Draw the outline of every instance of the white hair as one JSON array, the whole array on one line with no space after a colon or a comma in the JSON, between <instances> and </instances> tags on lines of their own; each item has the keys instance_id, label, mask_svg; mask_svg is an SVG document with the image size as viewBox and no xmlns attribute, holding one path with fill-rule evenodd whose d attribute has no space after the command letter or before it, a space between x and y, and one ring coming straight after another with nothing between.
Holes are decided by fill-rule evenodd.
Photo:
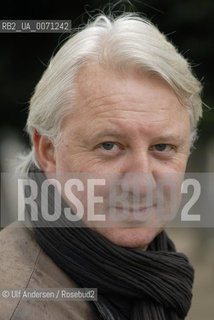
<instances>
[{"instance_id":1,"label":"white hair","mask_svg":"<svg viewBox=\"0 0 214 320\"><path fill-rule=\"evenodd\" d=\"M32 141L33 132L36 129L40 135L48 137L55 145L59 142L60 137L61 125L64 118L70 112L72 107L75 103L75 93L77 89L75 85L75 80L78 73L83 65L90 61L96 62L102 65L106 65L113 70L124 71L131 69L141 70L154 73L165 80L174 90L183 104L188 107L192 131L191 141L196 135L197 122L202 115L202 104L200 96L201 88L201 84L192 73L190 65L187 61L166 38L158 29L156 26L146 19L133 14L125 14L114 19L101 14L93 21L89 23L81 30L70 37L52 59L36 87L30 102L29 113L27 121L26 129L31 139L32 148L29 154L23 156L18 169L20 173L27 174L30 164L34 163L39 167Z\"/></svg>"}]
</instances>

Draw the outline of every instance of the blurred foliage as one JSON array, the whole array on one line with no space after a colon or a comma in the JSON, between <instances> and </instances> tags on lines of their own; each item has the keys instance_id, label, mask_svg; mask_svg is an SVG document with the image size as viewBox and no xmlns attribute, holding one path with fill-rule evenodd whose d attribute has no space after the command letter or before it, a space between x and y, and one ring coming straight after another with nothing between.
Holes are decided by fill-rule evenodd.
<instances>
[{"instance_id":1,"label":"blurred foliage","mask_svg":"<svg viewBox=\"0 0 214 320\"><path fill-rule=\"evenodd\" d=\"M203 96L203 100L208 106L212 108L214 101L214 91L212 87L214 47L213 45L214 5L214 0L177 0L173 1L169 0L160 1L156 0L149 0L145 1L135 0L131 1L112 1L114 11L118 14L122 11L130 11L139 12L153 21L169 38L191 63L193 67L194 72L204 85ZM20 132L26 123L28 102L33 92L34 88L46 66L52 54L68 35L52 34L45 33L41 34L2 34L0 36L0 70L1 106L3 114L1 118L1 125L15 126ZM72 20L72 26L77 27L87 21L90 16L95 14L104 9L107 14L109 11L109 1L88 0L87 2L82 0L68 4L67 2L54 3L49 1L40 1L23 3L9 0L1 10L0 19L68 19ZM203 131L202 140L214 135L214 111L205 107L204 118L200 125L200 131Z\"/></svg>"}]
</instances>

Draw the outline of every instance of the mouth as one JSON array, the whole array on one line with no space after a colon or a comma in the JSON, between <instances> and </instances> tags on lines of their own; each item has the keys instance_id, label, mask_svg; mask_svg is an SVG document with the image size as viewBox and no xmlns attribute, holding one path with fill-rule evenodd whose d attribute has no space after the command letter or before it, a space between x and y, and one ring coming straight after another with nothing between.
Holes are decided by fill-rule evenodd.
<instances>
[{"instance_id":1,"label":"mouth","mask_svg":"<svg viewBox=\"0 0 214 320\"><path fill-rule=\"evenodd\" d=\"M144 212L154 207L154 205L150 205L152 206L142 207L134 207L136 208L128 207L115 207L116 210L124 211L126 212L135 213Z\"/></svg>"},{"instance_id":2,"label":"mouth","mask_svg":"<svg viewBox=\"0 0 214 320\"><path fill-rule=\"evenodd\" d=\"M121 219L123 217L124 220L143 220L148 219L152 212L155 207L154 203L153 205L144 207L118 207L120 206L112 207L110 209L112 214Z\"/></svg>"}]
</instances>

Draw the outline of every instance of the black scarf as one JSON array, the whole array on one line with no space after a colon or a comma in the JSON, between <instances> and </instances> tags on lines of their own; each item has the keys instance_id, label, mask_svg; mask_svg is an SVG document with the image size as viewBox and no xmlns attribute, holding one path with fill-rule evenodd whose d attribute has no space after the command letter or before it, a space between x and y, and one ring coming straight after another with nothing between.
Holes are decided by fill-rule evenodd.
<instances>
[{"instance_id":1,"label":"black scarf","mask_svg":"<svg viewBox=\"0 0 214 320\"><path fill-rule=\"evenodd\" d=\"M68 222L64 216L63 209L68 205L62 200L60 221L54 222L48 222L39 215L39 222L32 221L37 242L52 260L74 280L81 287L98 288L98 300L90 303L94 304L99 317L106 320L179 320L185 318L191 305L193 277L194 272L185 255L176 251L174 245L167 235L165 231L161 232L150 244L146 251L118 246L89 228L81 227L82 222ZM40 186L46 176L33 165L29 172L29 177L34 180ZM49 209L53 208L53 189L49 195ZM37 197L37 205L40 206L40 197Z\"/></svg>"}]
</instances>

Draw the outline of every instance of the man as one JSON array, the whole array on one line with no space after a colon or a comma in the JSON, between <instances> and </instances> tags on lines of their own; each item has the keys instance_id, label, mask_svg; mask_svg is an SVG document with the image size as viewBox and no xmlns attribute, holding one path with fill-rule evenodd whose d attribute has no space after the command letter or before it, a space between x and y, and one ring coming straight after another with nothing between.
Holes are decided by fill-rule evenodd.
<instances>
[{"instance_id":1,"label":"man","mask_svg":"<svg viewBox=\"0 0 214 320\"><path fill-rule=\"evenodd\" d=\"M27 210L33 233L25 228L7 228L2 231L1 238L3 263L1 287L38 288L98 288L98 301L26 301L20 298L16 301L2 303L0 319L121 319L184 319L190 307L193 270L184 254L176 253L173 244L163 230L171 212L179 207L180 189L190 149L196 135L197 123L202 113L200 95L201 85L193 75L187 62L150 21L128 14L114 20L102 15L68 40L52 60L37 86L30 105L27 127L32 143L32 150L18 169L36 183L39 195L36 204L39 209L37 219L32 219L33 214ZM173 191L175 197L174 206L172 210L169 188L165 188L162 195L164 200L160 201L160 183L164 181L174 182ZM57 188L46 197L44 184L47 179ZM124 198L118 198L118 193L125 193ZM47 214L49 210L53 213L52 219ZM56 189L60 193L62 197L56 197ZM159 214L162 207L164 215ZM53 218L60 212L57 220Z\"/></svg>"}]
</instances>

